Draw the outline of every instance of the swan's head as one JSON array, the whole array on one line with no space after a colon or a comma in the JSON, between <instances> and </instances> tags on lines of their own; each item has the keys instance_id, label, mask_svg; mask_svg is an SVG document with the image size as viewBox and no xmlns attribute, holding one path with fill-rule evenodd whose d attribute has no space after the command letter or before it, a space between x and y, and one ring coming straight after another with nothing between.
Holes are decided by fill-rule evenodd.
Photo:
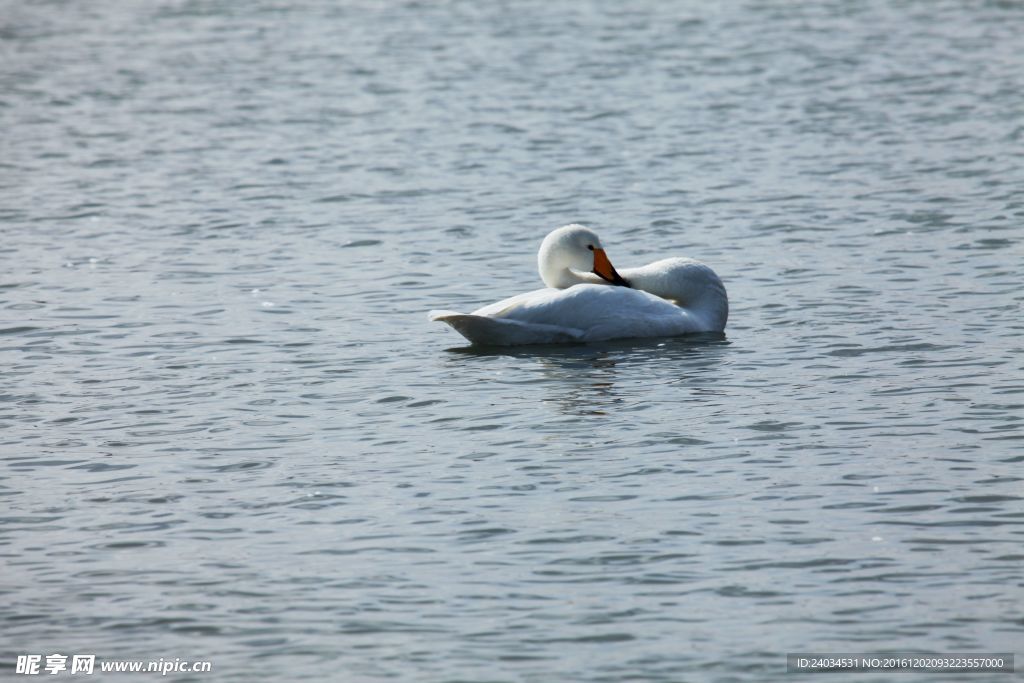
<instances>
[{"instance_id":1,"label":"swan's head","mask_svg":"<svg viewBox=\"0 0 1024 683\"><path fill-rule=\"evenodd\" d=\"M538 255L538 265L541 278L548 287L557 288L566 288L579 283L605 281L611 284L629 287L631 285L617 273L607 256L596 233L582 225L572 224L557 229L548 234L542 243ZM601 280L590 277L591 273Z\"/></svg>"}]
</instances>

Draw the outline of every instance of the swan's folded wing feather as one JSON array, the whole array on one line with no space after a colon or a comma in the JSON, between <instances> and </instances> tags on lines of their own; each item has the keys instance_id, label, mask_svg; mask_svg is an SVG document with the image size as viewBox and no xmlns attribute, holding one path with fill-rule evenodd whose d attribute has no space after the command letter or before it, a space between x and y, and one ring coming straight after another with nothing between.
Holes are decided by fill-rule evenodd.
<instances>
[{"instance_id":1,"label":"swan's folded wing feather","mask_svg":"<svg viewBox=\"0 0 1024 683\"><path fill-rule=\"evenodd\" d=\"M546 289L518 295L481 308L469 315L445 311L435 311L430 314L431 319L446 322L475 345L510 345L583 341L599 341L617 338L671 336L708 330L691 313L666 300L641 290L605 285L581 284L564 290Z\"/></svg>"},{"instance_id":2,"label":"swan's folded wing feather","mask_svg":"<svg viewBox=\"0 0 1024 683\"><path fill-rule=\"evenodd\" d=\"M476 315L497 318L515 317L517 311L525 308L529 308L544 304L564 293L564 290L552 289L540 289L512 296L494 303L484 306L472 312Z\"/></svg>"},{"instance_id":3,"label":"swan's folded wing feather","mask_svg":"<svg viewBox=\"0 0 1024 683\"><path fill-rule=\"evenodd\" d=\"M605 285L580 284L564 290L551 289L541 290L509 299L479 310L474 313L537 324L554 325L586 330L599 326L612 326L624 331L636 327L641 330L650 319L677 317L680 309L667 301L639 290Z\"/></svg>"},{"instance_id":4,"label":"swan's folded wing feather","mask_svg":"<svg viewBox=\"0 0 1024 683\"><path fill-rule=\"evenodd\" d=\"M581 330L553 325L526 323L510 319L494 318L473 314L463 314L450 311L432 311L428 314L431 320L445 322L473 344L485 346L506 346L545 343L561 343L581 341L584 335Z\"/></svg>"}]
</instances>

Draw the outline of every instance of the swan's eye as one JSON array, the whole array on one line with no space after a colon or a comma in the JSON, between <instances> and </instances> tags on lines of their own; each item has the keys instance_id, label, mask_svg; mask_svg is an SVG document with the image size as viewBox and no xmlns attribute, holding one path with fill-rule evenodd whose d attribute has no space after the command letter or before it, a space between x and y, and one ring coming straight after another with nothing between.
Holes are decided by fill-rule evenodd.
<instances>
[{"instance_id":1,"label":"swan's eye","mask_svg":"<svg viewBox=\"0 0 1024 683\"><path fill-rule=\"evenodd\" d=\"M587 246L588 250L592 251L594 250L594 246L592 244Z\"/></svg>"}]
</instances>

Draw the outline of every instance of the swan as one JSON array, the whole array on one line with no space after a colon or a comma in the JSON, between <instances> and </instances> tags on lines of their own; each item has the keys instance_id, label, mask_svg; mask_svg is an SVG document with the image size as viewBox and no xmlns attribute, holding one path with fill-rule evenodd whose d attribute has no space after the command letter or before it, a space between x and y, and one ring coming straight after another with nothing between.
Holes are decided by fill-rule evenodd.
<instances>
[{"instance_id":1,"label":"swan","mask_svg":"<svg viewBox=\"0 0 1024 683\"><path fill-rule=\"evenodd\" d=\"M447 323L473 344L491 346L598 341L625 338L673 336L699 332L722 332L728 318L728 300L724 284L711 268L693 259L676 257L659 260L645 266L615 271L596 232L581 225L571 224L554 230L545 237L538 252L538 271L547 288L520 294L483 307L470 314L441 310L429 311L429 320Z\"/></svg>"}]
</instances>

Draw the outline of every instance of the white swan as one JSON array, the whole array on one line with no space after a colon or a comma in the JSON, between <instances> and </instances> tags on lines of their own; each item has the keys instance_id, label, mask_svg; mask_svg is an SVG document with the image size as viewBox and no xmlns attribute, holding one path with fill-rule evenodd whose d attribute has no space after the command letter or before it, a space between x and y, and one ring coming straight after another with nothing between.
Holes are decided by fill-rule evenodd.
<instances>
[{"instance_id":1,"label":"white swan","mask_svg":"<svg viewBox=\"0 0 1024 683\"><path fill-rule=\"evenodd\" d=\"M722 332L728 318L728 301L725 288L720 279L708 266L689 258L667 258L638 268L624 269L620 275L611 264L596 233L584 226L573 224L556 229L545 237L538 254L540 276L548 288L517 295L465 314L448 311L430 311L430 319L447 323L473 344L505 346L527 344L596 341L623 338L671 336L700 332Z\"/></svg>"}]
</instances>

